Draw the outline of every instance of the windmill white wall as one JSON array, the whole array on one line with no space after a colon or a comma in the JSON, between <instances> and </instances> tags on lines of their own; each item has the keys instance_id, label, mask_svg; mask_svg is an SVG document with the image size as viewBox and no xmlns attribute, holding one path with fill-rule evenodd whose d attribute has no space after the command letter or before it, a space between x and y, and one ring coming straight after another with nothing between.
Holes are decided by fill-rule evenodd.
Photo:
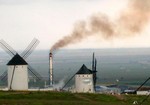
<instances>
[{"instance_id":1,"label":"windmill white wall","mask_svg":"<svg viewBox=\"0 0 150 105\"><path fill-rule=\"evenodd\" d=\"M17 54L8 62L7 67L8 65L8 89L11 90L28 90L28 69L27 71L28 66L27 62L18 54Z\"/></svg>"},{"instance_id":2,"label":"windmill white wall","mask_svg":"<svg viewBox=\"0 0 150 105\"><path fill-rule=\"evenodd\" d=\"M11 86L12 91L13 90L28 90L28 72L27 65L16 65L15 67L14 76L13 76L14 65L8 65L8 89L10 89L10 84ZM13 75L12 86L11 84L11 81Z\"/></svg>"},{"instance_id":3,"label":"windmill white wall","mask_svg":"<svg viewBox=\"0 0 150 105\"><path fill-rule=\"evenodd\" d=\"M78 92L84 92L87 93L85 92L92 93L94 92L93 78L93 74L76 74L75 77L75 91Z\"/></svg>"}]
</instances>

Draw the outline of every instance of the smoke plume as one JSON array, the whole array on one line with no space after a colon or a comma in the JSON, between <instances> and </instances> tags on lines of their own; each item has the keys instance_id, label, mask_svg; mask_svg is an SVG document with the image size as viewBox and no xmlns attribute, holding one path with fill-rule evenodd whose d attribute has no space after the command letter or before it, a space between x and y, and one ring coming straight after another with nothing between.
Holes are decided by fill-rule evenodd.
<instances>
[{"instance_id":1,"label":"smoke plume","mask_svg":"<svg viewBox=\"0 0 150 105\"><path fill-rule=\"evenodd\" d=\"M79 42L86 38L90 36L99 36L107 40L110 39L112 39L114 37L127 37L135 35L141 32L146 25L149 21L150 17L150 0L130 0L128 5L126 9L125 10L121 12L117 20L113 21L110 21L109 17L107 15L100 13L95 14L90 17L89 21L83 21L77 22L77 23L74 27L73 31L69 35L64 37L57 42L52 46L51 51L59 49L59 48L67 46L67 45Z\"/></svg>"},{"instance_id":2,"label":"smoke plume","mask_svg":"<svg viewBox=\"0 0 150 105\"><path fill-rule=\"evenodd\" d=\"M53 85L54 89L58 90L62 89L62 88L65 84L65 79L67 78L62 78L64 79L61 79L58 83Z\"/></svg>"}]
</instances>

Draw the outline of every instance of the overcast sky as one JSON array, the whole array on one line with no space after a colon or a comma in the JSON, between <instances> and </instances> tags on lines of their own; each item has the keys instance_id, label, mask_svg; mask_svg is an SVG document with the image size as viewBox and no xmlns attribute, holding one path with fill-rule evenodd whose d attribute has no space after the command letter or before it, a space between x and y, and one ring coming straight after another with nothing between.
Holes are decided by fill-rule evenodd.
<instances>
[{"instance_id":1,"label":"overcast sky","mask_svg":"<svg viewBox=\"0 0 150 105\"><path fill-rule=\"evenodd\" d=\"M111 17L113 20L117 16L119 12L125 8L127 4L127 0L0 0L0 39L3 39L15 49L18 50L24 50L33 38L36 38L40 40L40 43L37 49L50 49L52 45L58 41L58 40L67 35L71 32L75 23L81 20L88 20L89 17L94 14L99 12L104 13ZM96 38L92 37L84 39L82 42L75 44L70 45L65 47L66 48L115 48L138 47L149 47L150 45L150 32L148 29L150 25L148 25L138 36L126 39L117 39L106 41Z\"/></svg>"}]
</instances>

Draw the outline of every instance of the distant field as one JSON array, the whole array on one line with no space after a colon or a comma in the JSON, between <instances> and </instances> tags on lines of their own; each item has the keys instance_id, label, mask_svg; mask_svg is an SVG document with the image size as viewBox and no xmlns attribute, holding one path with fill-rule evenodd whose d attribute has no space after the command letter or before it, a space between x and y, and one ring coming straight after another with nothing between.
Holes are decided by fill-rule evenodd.
<instances>
[{"instance_id":1,"label":"distant field","mask_svg":"<svg viewBox=\"0 0 150 105\"><path fill-rule=\"evenodd\" d=\"M133 105L133 101L136 101L141 102L146 96L127 95L114 96L113 95L95 94L87 94L89 93L84 94L74 93L76 94L65 92L2 92L1 90L0 95L0 105ZM150 101L149 97L148 100L143 103L142 105L149 105Z\"/></svg>"}]
</instances>

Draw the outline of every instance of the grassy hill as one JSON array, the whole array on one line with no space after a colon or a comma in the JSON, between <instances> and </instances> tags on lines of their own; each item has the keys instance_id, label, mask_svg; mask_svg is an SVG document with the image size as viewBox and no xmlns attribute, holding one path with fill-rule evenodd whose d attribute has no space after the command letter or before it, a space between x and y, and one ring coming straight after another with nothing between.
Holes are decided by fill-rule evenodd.
<instances>
[{"instance_id":1,"label":"grassy hill","mask_svg":"<svg viewBox=\"0 0 150 105\"><path fill-rule=\"evenodd\" d=\"M126 95L114 95L96 94L90 94L86 93L86 94L81 93L77 93L59 92L2 92L1 90L0 95L0 105L134 105L132 104L135 100L139 102L140 102L147 96ZM143 105L149 105L150 101L150 99L149 99L142 104Z\"/></svg>"}]
</instances>

